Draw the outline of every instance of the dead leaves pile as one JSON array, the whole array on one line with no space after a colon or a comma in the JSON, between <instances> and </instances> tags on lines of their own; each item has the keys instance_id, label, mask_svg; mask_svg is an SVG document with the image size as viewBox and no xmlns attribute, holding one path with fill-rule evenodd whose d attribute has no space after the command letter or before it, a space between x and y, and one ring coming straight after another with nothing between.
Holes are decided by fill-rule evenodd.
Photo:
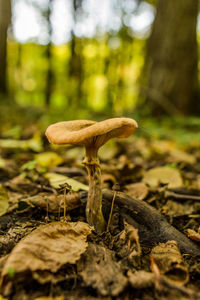
<instances>
[{"instance_id":1,"label":"dead leaves pile","mask_svg":"<svg viewBox=\"0 0 200 300\"><path fill-rule=\"evenodd\" d=\"M176 242L170 241L156 246L146 254L141 247L137 229L124 222L120 232L113 236L108 232L104 238L97 239L97 244L91 237L92 228L84 222L53 222L37 227L39 223L44 223L44 212L43 217L29 227L24 233L25 237L18 241L23 235L17 238L16 233L20 228L8 229L8 237L13 237L12 244L16 244L11 253L1 258L0 262L1 284L1 291L5 297L9 297L17 285L32 279L41 285L52 284L74 280L74 287L78 283L81 288L89 288L100 297L116 297L131 288L131 292L137 289L153 287L160 291L167 287L179 290L186 295L194 296L191 291L183 288L189 280L189 272L188 267L179 251ZM191 148L190 153L183 149L177 149L174 143L163 141L148 141L143 138L130 142L108 143L100 150L100 156L102 163L102 187L110 188L115 184L119 183L122 191L140 201L146 201L153 204L159 210L168 217L172 224L175 218L188 217L188 222L183 229L190 239L200 243L200 232L197 225L200 208L198 200L194 203L188 196L188 191L195 190L197 199L200 194L200 180L199 171L200 151L196 148ZM26 142L5 140L0 140L0 146L8 151L19 149L18 156L19 167L16 162L6 158L0 157L0 176L4 183L0 187L0 216L14 212L20 215L32 210L36 213L45 210L50 214L50 220L58 220L65 202L67 212L82 206L78 191L88 191L87 175L80 165L82 158L82 149L78 148L63 149L52 146L51 151L44 151L41 139L33 138ZM64 183L71 187L65 195L62 189ZM186 188L188 199L181 198ZM105 248L106 238L110 241L110 245ZM64 300L64 295L53 299ZM34 154L29 150L42 153ZM43 300L47 297L36 297ZM27 222L24 227L28 226Z\"/></svg>"}]
</instances>

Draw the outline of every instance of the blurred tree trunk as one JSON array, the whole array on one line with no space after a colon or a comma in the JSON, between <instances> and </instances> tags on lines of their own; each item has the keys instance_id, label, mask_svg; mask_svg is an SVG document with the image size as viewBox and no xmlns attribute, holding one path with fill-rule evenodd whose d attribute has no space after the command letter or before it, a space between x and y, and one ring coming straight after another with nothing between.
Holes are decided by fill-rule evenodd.
<instances>
[{"instance_id":1,"label":"blurred tree trunk","mask_svg":"<svg viewBox=\"0 0 200 300\"><path fill-rule=\"evenodd\" d=\"M75 35L74 28L71 33L72 37L71 42L71 57L69 67L69 77L72 82L72 88L74 88L75 93L75 101L72 103L74 107L79 107L83 106L82 97L82 80L83 76L82 57L82 46L78 41ZM82 4L82 0L72 0L73 2L73 16L74 24L76 24L78 10L81 11Z\"/></svg>"},{"instance_id":2,"label":"blurred tree trunk","mask_svg":"<svg viewBox=\"0 0 200 300\"><path fill-rule=\"evenodd\" d=\"M10 0L0 0L0 93L4 94L5 96L7 93L7 88L6 71L7 61L6 63L7 57L7 31L9 26L11 22L11 4Z\"/></svg>"},{"instance_id":3,"label":"blurred tree trunk","mask_svg":"<svg viewBox=\"0 0 200 300\"><path fill-rule=\"evenodd\" d=\"M45 101L46 107L49 107L51 98L53 81L53 76L52 57L52 44L51 40L52 34L52 27L51 20L50 20L52 8L53 0L49 0L49 4L47 14L48 29L49 41L47 45L46 52L46 58L48 62L47 72L46 83Z\"/></svg>"},{"instance_id":4,"label":"blurred tree trunk","mask_svg":"<svg viewBox=\"0 0 200 300\"><path fill-rule=\"evenodd\" d=\"M198 8L198 0L167 0L158 0L157 7L157 12L149 42L146 63L147 70L149 71L149 77L147 87L144 91L146 102L150 107L155 115L162 114L176 115L177 113L184 114L193 112L200 113L200 100L198 92L198 80L197 73L198 57L197 50L196 27Z\"/></svg>"}]
</instances>

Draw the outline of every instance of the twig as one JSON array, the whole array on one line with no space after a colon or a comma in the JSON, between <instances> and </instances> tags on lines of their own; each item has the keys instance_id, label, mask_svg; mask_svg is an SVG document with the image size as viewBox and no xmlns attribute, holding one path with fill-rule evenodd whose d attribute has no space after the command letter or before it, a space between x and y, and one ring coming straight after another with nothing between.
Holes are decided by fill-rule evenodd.
<instances>
[{"instance_id":1,"label":"twig","mask_svg":"<svg viewBox=\"0 0 200 300\"><path fill-rule=\"evenodd\" d=\"M182 199L189 200L200 201L200 196L189 195L181 194L170 191L166 191L165 194L165 196L166 198L171 197L177 199Z\"/></svg>"},{"instance_id":2,"label":"twig","mask_svg":"<svg viewBox=\"0 0 200 300\"><path fill-rule=\"evenodd\" d=\"M116 196L116 191L114 191L113 197L112 201L111 206L109 217L106 230L108 233L109 229L111 220L113 211L114 203Z\"/></svg>"}]
</instances>

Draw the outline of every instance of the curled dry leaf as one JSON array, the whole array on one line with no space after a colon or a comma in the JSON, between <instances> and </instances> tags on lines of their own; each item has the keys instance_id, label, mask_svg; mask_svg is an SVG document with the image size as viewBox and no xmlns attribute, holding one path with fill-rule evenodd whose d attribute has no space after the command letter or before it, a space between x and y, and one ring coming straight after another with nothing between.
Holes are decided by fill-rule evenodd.
<instances>
[{"instance_id":1,"label":"curled dry leaf","mask_svg":"<svg viewBox=\"0 0 200 300\"><path fill-rule=\"evenodd\" d=\"M88 245L86 240L91 231L91 227L87 223L81 222L67 223L57 222L53 222L39 227L24 238L14 247L5 264L2 273L2 281L4 285L5 279L10 280L9 274L9 270L13 270L15 275L13 278L16 278L17 274L21 274L27 272L47 271L54 272L58 271L64 264L75 264L79 260L82 253L84 253Z\"/></svg>"},{"instance_id":2,"label":"curled dry leaf","mask_svg":"<svg viewBox=\"0 0 200 300\"><path fill-rule=\"evenodd\" d=\"M113 260L113 252L101 246L97 245L89 244L88 248L78 265L78 267L80 274L83 279L85 285L90 286L97 290L100 295L105 296L109 295L112 296L116 296L123 291L127 283L127 280L123 273L121 269L120 264Z\"/></svg>"},{"instance_id":3,"label":"curled dry leaf","mask_svg":"<svg viewBox=\"0 0 200 300\"><path fill-rule=\"evenodd\" d=\"M153 187L157 187L160 183L169 185L168 186L168 188L175 188L179 187L183 185L183 181L181 176L178 170L167 167L158 167L150 169L146 172L143 178L143 182L144 182L150 186Z\"/></svg>"},{"instance_id":4,"label":"curled dry leaf","mask_svg":"<svg viewBox=\"0 0 200 300\"><path fill-rule=\"evenodd\" d=\"M188 282L189 278L189 272L186 264L183 259L179 250L176 242L174 241L169 241L165 243L161 243L153 248L151 253L158 267L161 274L166 276L167 280L172 282L178 284L182 285Z\"/></svg>"},{"instance_id":5,"label":"curled dry leaf","mask_svg":"<svg viewBox=\"0 0 200 300\"><path fill-rule=\"evenodd\" d=\"M187 236L192 240L197 241L195 242L200 242L200 228L199 226L198 232L194 231L195 230L189 229L187 231Z\"/></svg>"}]
</instances>

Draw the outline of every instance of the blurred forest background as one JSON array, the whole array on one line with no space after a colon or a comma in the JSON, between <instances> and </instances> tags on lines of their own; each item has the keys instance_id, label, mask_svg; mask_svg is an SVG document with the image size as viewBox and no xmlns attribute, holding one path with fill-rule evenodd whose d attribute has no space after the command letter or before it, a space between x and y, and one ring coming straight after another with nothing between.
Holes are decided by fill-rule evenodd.
<instances>
[{"instance_id":1,"label":"blurred forest background","mask_svg":"<svg viewBox=\"0 0 200 300\"><path fill-rule=\"evenodd\" d=\"M64 120L85 118L102 119L106 117L119 116L137 117L137 119L151 118L160 120L164 118L174 124L180 119L185 124L189 122L194 126L200 128L200 96L198 68L199 62L198 50L200 22L198 0L157 0L100 0L0 0L0 100L1 108L0 112L1 124L4 128L9 129L8 123L18 124L34 120L40 120L44 127L50 122Z\"/></svg>"}]
</instances>

